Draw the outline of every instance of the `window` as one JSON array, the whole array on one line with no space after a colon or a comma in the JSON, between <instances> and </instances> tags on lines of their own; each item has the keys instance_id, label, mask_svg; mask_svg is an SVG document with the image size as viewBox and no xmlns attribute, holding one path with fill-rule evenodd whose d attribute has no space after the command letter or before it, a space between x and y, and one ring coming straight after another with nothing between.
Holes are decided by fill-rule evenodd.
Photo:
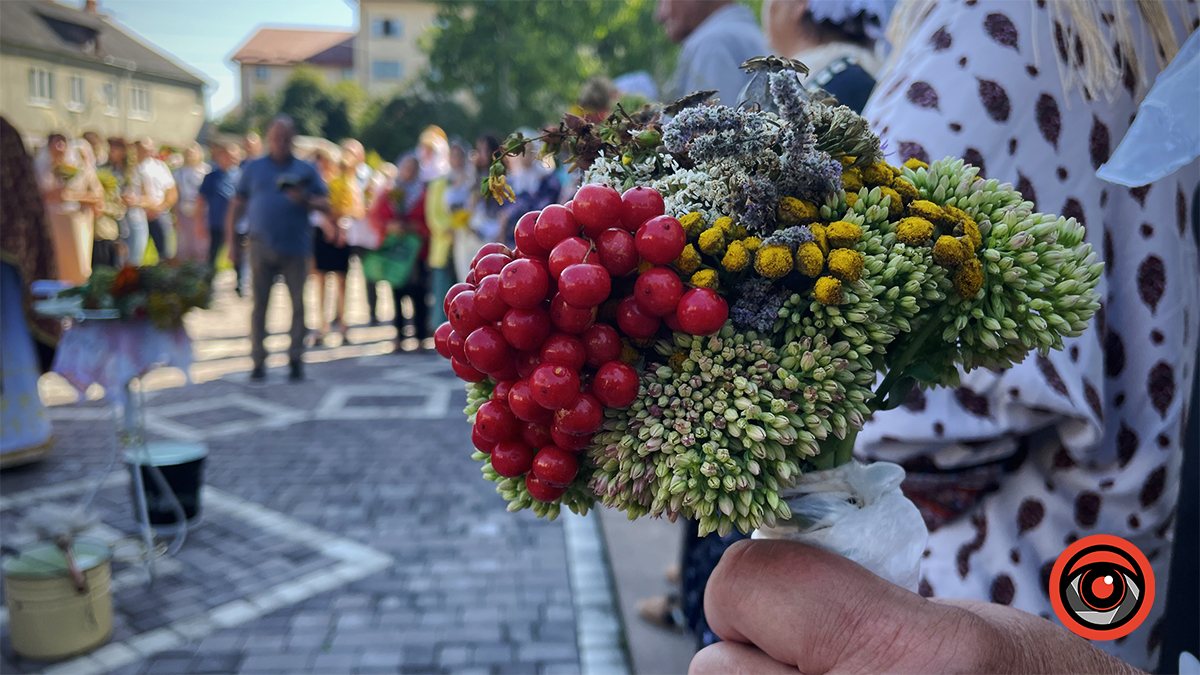
<instances>
[{"instance_id":1,"label":"window","mask_svg":"<svg viewBox=\"0 0 1200 675\"><path fill-rule=\"evenodd\" d=\"M119 108L119 85L115 82L107 82L102 87L102 94L105 106L105 113L111 115L115 115Z\"/></svg>"},{"instance_id":2,"label":"window","mask_svg":"<svg viewBox=\"0 0 1200 675\"><path fill-rule=\"evenodd\" d=\"M69 79L69 96L68 109L75 111L83 111L86 102L85 89L85 85L83 77L79 75L72 74Z\"/></svg>"},{"instance_id":3,"label":"window","mask_svg":"<svg viewBox=\"0 0 1200 675\"><path fill-rule=\"evenodd\" d=\"M255 80L259 82L266 82L269 78L269 71L267 66L259 65L255 67Z\"/></svg>"},{"instance_id":4,"label":"window","mask_svg":"<svg viewBox=\"0 0 1200 675\"><path fill-rule=\"evenodd\" d=\"M388 19L378 18L372 20L371 24L373 37L382 38L399 38L402 34L402 24L399 20L393 19Z\"/></svg>"},{"instance_id":5,"label":"window","mask_svg":"<svg viewBox=\"0 0 1200 675\"><path fill-rule=\"evenodd\" d=\"M147 116L151 114L151 99L149 89L145 85L133 84L130 90L130 112L131 116Z\"/></svg>"},{"instance_id":6,"label":"window","mask_svg":"<svg viewBox=\"0 0 1200 675\"><path fill-rule=\"evenodd\" d=\"M401 77L401 64L397 61L373 61L371 73L372 79L382 81L398 81Z\"/></svg>"},{"instance_id":7,"label":"window","mask_svg":"<svg viewBox=\"0 0 1200 675\"><path fill-rule=\"evenodd\" d=\"M353 67L349 67L347 68L343 68L341 74L341 80L352 80L356 78L356 74Z\"/></svg>"},{"instance_id":8,"label":"window","mask_svg":"<svg viewBox=\"0 0 1200 675\"><path fill-rule=\"evenodd\" d=\"M48 69L33 67L29 69L29 99L32 104L47 105L55 99L55 88L54 73Z\"/></svg>"}]
</instances>

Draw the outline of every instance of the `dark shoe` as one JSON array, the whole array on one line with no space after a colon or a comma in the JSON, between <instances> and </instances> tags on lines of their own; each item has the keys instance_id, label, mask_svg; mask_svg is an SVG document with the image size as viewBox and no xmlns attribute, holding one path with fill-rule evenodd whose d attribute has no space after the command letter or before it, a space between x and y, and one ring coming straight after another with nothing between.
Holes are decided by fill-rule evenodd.
<instances>
[{"instance_id":1,"label":"dark shoe","mask_svg":"<svg viewBox=\"0 0 1200 675\"><path fill-rule=\"evenodd\" d=\"M265 365L256 365L252 370L249 378L251 383L265 383L266 375Z\"/></svg>"},{"instance_id":2,"label":"dark shoe","mask_svg":"<svg viewBox=\"0 0 1200 675\"><path fill-rule=\"evenodd\" d=\"M289 365L289 380L295 382L304 380L303 363L298 360L292 360Z\"/></svg>"},{"instance_id":3,"label":"dark shoe","mask_svg":"<svg viewBox=\"0 0 1200 675\"><path fill-rule=\"evenodd\" d=\"M664 629L675 630L681 630L684 623L681 604L678 597L673 595L645 597L637 602L637 610L641 620Z\"/></svg>"}]
</instances>

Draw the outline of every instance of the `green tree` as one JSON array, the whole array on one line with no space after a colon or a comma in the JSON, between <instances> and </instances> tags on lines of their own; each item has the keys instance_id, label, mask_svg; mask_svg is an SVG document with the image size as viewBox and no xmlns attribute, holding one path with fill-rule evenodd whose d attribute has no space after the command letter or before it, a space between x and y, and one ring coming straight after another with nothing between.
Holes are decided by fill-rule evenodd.
<instances>
[{"instance_id":1,"label":"green tree","mask_svg":"<svg viewBox=\"0 0 1200 675\"><path fill-rule=\"evenodd\" d=\"M505 133L523 125L537 126L557 119L575 98L583 81L598 73L612 77L633 70L648 70L661 83L669 76L677 50L653 21L654 0L629 0L619 3L606 0L531 0L519 2L497 2L493 0L474 0L442 3L437 22L425 45L431 59L427 85L434 91L448 93L464 91L475 97L480 112L477 125Z\"/></svg>"},{"instance_id":2,"label":"green tree","mask_svg":"<svg viewBox=\"0 0 1200 675\"><path fill-rule=\"evenodd\" d=\"M391 100L374 102L365 115L358 137L366 149L375 151L387 161L393 161L400 154L415 147L421 132L430 125L438 125L450 136L458 135L469 139L476 133L472 118L461 105L447 97L415 93L395 95Z\"/></svg>"},{"instance_id":3,"label":"green tree","mask_svg":"<svg viewBox=\"0 0 1200 675\"><path fill-rule=\"evenodd\" d=\"M321 136L330 106L329 97L323 75L312 67L299 67L293 73L279 95L278 113L289 115L293 119L297 134L312 136Z\"/></svg>"}]
</instances>

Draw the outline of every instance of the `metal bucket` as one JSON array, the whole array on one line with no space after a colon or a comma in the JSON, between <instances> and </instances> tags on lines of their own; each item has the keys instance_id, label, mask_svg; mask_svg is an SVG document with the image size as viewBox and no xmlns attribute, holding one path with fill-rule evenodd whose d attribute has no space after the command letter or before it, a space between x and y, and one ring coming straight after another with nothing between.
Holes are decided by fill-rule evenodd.
<instances>
[{"instance_id":1,"label":"metal bucket","mask_svg":"<svg viewBox=\"0 0 1200 675\"><path fill-rule=\"evenodd\" d=\"M124 458L130 472L140 469L145 488L150 524L159 526L176 524L177 516L170 497L164 493L150 471L151 465L159 469L183 509L186 520L192 523L201 512L200 495L203 479L203 465L208 453L206 446L200 443L168 442L147 443L145 450L131 450L126 452ZM130 490L136 492L136 480L130 480ZM135 506L135 520L136 515L137 494L132 494L132 502Z\"/></svg>"},{"instance_id":2,"label":"metal bucket","mask_svg":"<svg viewBox=\"0 0 1200 675\"><path fill-rule=\"evenodd\" d=\"M74 544L73 550L76 563L87 583L87 591L79 592L70 579L65 558L53 542L41 542L22 549L20 556L7 559L0 566L3 572L5 597L9 612L9 631L14 651L25 658L41 660L59 660L92 651L107 641L112 634L113 614L110 588L111 572L111 548L102 541L80 538Z\"/></svg>"}]
</instances>

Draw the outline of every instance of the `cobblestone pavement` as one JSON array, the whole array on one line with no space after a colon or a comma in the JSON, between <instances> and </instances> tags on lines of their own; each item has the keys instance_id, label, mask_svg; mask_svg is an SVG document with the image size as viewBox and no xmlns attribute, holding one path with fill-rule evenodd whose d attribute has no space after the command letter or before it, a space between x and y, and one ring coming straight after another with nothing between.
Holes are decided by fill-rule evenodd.
<instances>
[{"instance_id":1,"label":"cobblestone pavement","mask_svg":"<svg viewBox=\"0 0 1200 675\"><path fill-rule=\"evenodd\" d=\"M196 339L195 385L175 388L179 374L148 378L147 427L151 439L201 441L207 444L203 522L192 530L178 555L158 560L154 582L145 585L141 566L114 562L115 628L112 643L87 657L58 665L23 660L12 652L5 621L0 630L0 671L94 673L534 673L623 672L627 668L596 520L570 517L547 523L527 513L509 514L470 456L469 428L460 417L466 397L443 360L431 353L391 353L392 328L352 328L352 344L310 352L306 383L288 383L283 368L272 368L266 386L253 387L246 380L245 302L235 298L225 278L213 310L189 316L189 330ZM85 400L52 408L57 446L48 460L4 472L0 480L0 537L16 542L18 517L33 504L76 501L99 481L104 481L90 508L105 523L90 534L114 540L135 532L127 473L108 464L113 423L103 402ZM72 394L51 376L44 380L44 398L66 402ZM271 324L281 331L287 319L277 310ZM287 337L273 337L270 348L282 351Z\"/></svg>"}]
</instances>

